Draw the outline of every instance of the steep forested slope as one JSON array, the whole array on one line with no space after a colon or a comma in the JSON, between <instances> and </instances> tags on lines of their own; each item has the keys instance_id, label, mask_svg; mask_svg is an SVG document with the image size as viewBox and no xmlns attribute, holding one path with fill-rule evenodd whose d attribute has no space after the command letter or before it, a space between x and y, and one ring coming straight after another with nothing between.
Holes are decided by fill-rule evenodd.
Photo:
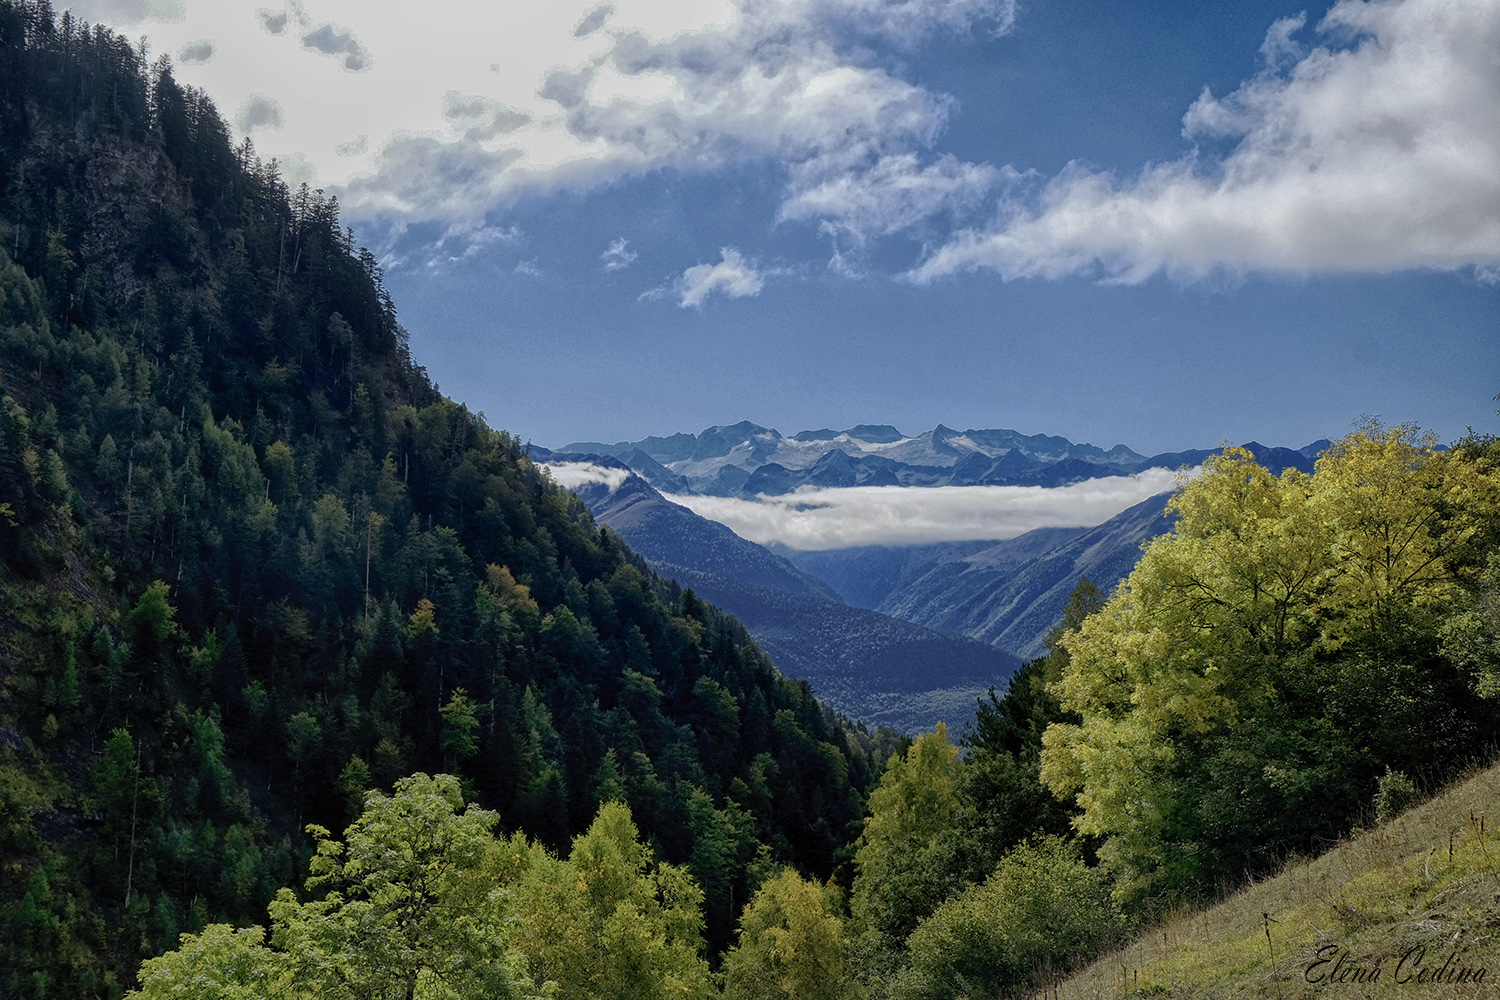
<instances>
[{"instance_id":1,"label":"steep forested slope","mask_svg":"<svg viewBox=\"0 0 1500 1000\"><path fill-rule=\"evenodd\" d=\"M573 486L599 521L615 530L660 573L734 614L785 672L809 682L820 699L855 718L915 735L942 720L960 732L974 720L978 699L992 688L1003 688L1020 664L1013 656L980 642L843 603L826 585L765 548L737 536L729 528L671 502L615 459L588 457L594 475L625 476L615 483L594 479ZM549 463L567 462L583 456L551 455Z\"/></svg>"},{"instance_id":2,"label":"steep forested slope","mask_svg":"<svg viewBox=\"0 0 1500 1000\"><path fill-rule=\"evenodd\" d=\"M452 772L506 826L559 846L588 826L601 800L623 799L664 860L685 863L704 886L709 945L721 949L746 898L744 865L759 851L822 879L833 872L861 817L862 792L879 762L802 685L783 678L735 620L662 581L527 458L517 441L438 393L411 356L372 254L356 246L331 197L287 185L230 134L211 102L121 38L29 0L0 0L0 785L0 996L111 995L131 978L139 960L214 920L261 921L269 895L304 869L306 822L339 829L358 814L365 792L417 770Z\"/></svg>"}]
</instances>

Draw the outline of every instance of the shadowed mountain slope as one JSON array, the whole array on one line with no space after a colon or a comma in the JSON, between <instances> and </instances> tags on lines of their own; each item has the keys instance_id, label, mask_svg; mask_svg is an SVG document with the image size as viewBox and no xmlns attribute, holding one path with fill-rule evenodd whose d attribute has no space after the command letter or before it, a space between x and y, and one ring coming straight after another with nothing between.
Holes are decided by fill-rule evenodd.
<instances>
[{"instance_id":1,"label":"shadowed mountain slope","mask_svg":"<svg viewBox=\"0 0 1500 1000\"><path fill-rule=\"evenodd\" d=\"M1002 689L1020 663L1016 658L984 643L870 610L846 605L828 584L796 567L792 562L661 496L645 481L611 458L549 452L533 447L532 458L553 465L589 465L602 477L572 485L600 523L606 524L649 561L653 569L736 615L782 670L811 684L819 697L842 712L871 724L888 724L912 733L942 719L958 729L974 714L977 697L993 686Z\"/></svg>"}]
</instances>

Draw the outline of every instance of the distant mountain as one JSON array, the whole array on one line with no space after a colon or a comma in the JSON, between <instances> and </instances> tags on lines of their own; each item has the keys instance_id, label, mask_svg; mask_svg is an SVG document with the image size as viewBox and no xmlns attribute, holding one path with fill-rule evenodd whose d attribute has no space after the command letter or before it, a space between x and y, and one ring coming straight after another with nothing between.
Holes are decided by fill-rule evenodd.
<instances>
[{"instance_id":1,"label":"distant mountain","mask_svg":"<svg viewBox=\"0 0 1500 1000\"><path fill-rule=\"evenodd\" d=\"M667 500L640 476L630 473L623 462L603 456L550 452L533 446L530 457L544 464L591 463L608 475L572 486L599 522L611 528L659 572L736 615L783 672L809 683L822 700L845 714L873 725L890 725L909 733L924 730L940 719L959 730L974 713L977 698L993 686L1002 690L1021 661L992 645L844 603L832 587L780 555L736 535L730 529Z\"/></svg>"},{"instance_id":2,"label":"distant mountain","mask_svg":"<svg viewBox=\"0 0 1500 1000\"><path fill-rule=\"evenodd\" d=\"M995 485L1062 486L1100 477L1128 475L1150 468L1194 466L1216 450L1199 450L1143 456L1119 443L1107 450L1050 435L1025 435L1012 430L954 430L940 424L931 431L908 437L890 425L860 425L841 431L826 429L801 431L789 437L748 421L710 427L697 435L683 434L612 444L575 441L560 452L606 456L620 460L656 488L667 493L744 497L788 494L802 487ZM1270 455L1275 466L1310 469L1325 440L1299 450L1271 449L1252 443L1250 450Z\"/></svg>"},{"instance_id":3,"label":"distant mountain","mask_svg":"<svg viewBox=\"0 0 1500 1000\"><path fill-rule=\"evenodd\" d=\"M1107 592L1134 567L1142 543L1171 529L1164 508L1169 494L1161 494L1138 504L1092 529L1041 529L998 543L970 543L966 546L926 546L915 549L851 549L790 555L791 562L841 581L846 591L870 599L880 591L860 579L891 579L894 584L872 608L924 626L971 636L1025 659L1045 654L1045 634L1060 618L1068 597L1081 579L1088 578ZM887 568L900 563L900 574L887 576ZM873 570L867 577L861 568Z\"/></svg>"},{"instance_id":4,"label":"distant mountain","mask_svg":"<svg viewBox=\"0 0 1500 1000\"><path fill-rule=\"evenodd\" d=\"M922 434L909 437L890 425L860 425L841 431L819 429L785 437L777 431L747 421L713 426L696 435L681 434L613 444L577 441L564 447L561 452L607 456L624 462L655 487L669 492L748 497L785 494L804 486L904 485L921 486L993 484L1054 486L1102 476L1127 474L1149 466L1150 460L1119 444L1108 450L1054 436L1021 434L1011 430L953 430L942 425Z\"/></svg>"},{"instance_id":5,"label":"distant mountain","mask_svg":"<svg viewBox=\"0 0 1500 1000\"><path fill-rule=\"evenodd\" d=\"M596 519L627 540L633 549L652 563L667 563L737 580L747 584L843 604L835 589L761 546L743 539L725 525L698 515L680 505L668 501L639 475L630 474L617 487L597 480L574 487L573 491L589 506ZM629 474L624 464L607 458L549 453L533 447L532 458L542 462L597 461L604 468L616 467Z\"/></svg>"},{"instance_id":6,"label":"distant mountain","mask_svg":"<svg viewBox=\"0 0 1500 1000\"><path fill-rule=\"evenodd\" d=\"M797 551L778 546L771 548L793 564L824 581L848 603L857 607L880 609L890 599L905 592L939 565L983 558L995 569L1016 571L1090 529L1080 528L1040 528L1006 541L967 541L915 546L873 546L821 551Z\"/></svg>"},{"instance_id":7,"label":"distant mountain","mask_svg":"<svg viewBox=\"0 0 1500 1000\"><path fill-rule=\"evenodd\" d=\"M815 552L781 551L788 561L830 584L846 601L931 628L968 635L1026 659L1045 653L1045 634L1058 620L1069 596L1080 580L1087 578L1108 593L1130 571L1139 557L1141 544L1171 529L1165 508L1169 492L1147 499L1094 528L1043 528L1000 542L969 542L907 547L867 547ZM1253 442L1244 446L1277 475L1288 467L1311 471L1312 459L1304 450L1269 448ZM1166 455L1164 463L1196 465L1215 452L1197 451Z\"/></svg>"},{"instance_id":8,"label":"distant mountain","mask_svg":"<svg viewBox=\"0 0 1500 1000\"><path fill-rule=\"evenodd\" d=\"M1056 486L1157 468L1194 467L1218 451L1201 449L1142 456L1121 444L1107 450L1058 437L1003 430L954 430L941 426L912 438L887 425L861 425L842 431L802 431L790 437L748 421L687 434L615 444L583 443L571 447L639 474L610 493L582 491L597 515L656 565L682 567L711 576L690 584L738 615L770 652L795 672L811 670L826 679L830 668L805 655L808 640L788 645L769 609L777 604L747 590L737 599L727 595L734 586L765 587L784 593L840 601L938 631L971 637L1023 660L1045 653L1044 640L1078 581L1086 578L1108 592L1132 569L1144 542L1171 529L1164 512L1168 493L1153 497L1092 528L1045 528L1011 539L900 547L879 546L816 552L765 549L664 499L659 492L743 497L788 494L802 487L993 485ZM1244 446L1275 474L1292 467L1310 473L1326 439L1296 450L1250 442ZM827 627L804 616L792 631ZM856 713L831 693L835 705Z\"/></svg>"}]
</instances>

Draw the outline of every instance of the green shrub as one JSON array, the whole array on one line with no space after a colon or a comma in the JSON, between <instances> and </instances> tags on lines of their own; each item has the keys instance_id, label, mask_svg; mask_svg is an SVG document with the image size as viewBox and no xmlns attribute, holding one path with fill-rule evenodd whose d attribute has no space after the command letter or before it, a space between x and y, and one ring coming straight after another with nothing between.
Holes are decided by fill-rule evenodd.
<instances>
[{"instance_id":1,"label":"green shrub","mask_svg":"<svg viewBox=\"0 0 1500 1000\"><path fill-rule=\"evenodd\" d=\"M1386 773L1378 779L1377 789L1374 800L1377 823L1384 823L1392 819L1407 809L1417 800L1419 793L1415 784L1405 773L1387 768Z\"/></svg>"},{"instance_id":2,"label":"green shrub","mask_svg":"<svg viewBox=\"0 0 1500 1000\"><path fill-rule=\"evenodd\" d=\"M983 885L974 886L942 904L908 939L910 965L896 980L893 995L900 1000L935 1000L964 997L974 1000L1019 996L1095 953L1119 924L1103 871L1084 865L1077 843L1050 837L1021 845L1006 855Z\"/></svg>"}]
</instances>

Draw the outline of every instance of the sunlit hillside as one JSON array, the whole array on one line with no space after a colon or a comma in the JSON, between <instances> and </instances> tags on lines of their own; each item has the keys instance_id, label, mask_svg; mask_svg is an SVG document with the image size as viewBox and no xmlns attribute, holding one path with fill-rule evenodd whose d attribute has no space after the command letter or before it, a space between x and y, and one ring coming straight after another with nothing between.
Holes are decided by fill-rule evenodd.
<instances>
[{"instance_id":1,"label":"sunlit hillside","mask_svg":"<svg viewBox=\"0 0 1500 1000\"><path fill-rule=\"evenodd\" d=\"M1177 998L1442 996L1475 997L1500 994L1500 767L1486 768L1389 822L1361 831L1317 859L1292 861L1281 874L1245 889L1217 905L1171 918L1046 992L1058 998L1165 996Z\"/></svg>"}]
</instances>

